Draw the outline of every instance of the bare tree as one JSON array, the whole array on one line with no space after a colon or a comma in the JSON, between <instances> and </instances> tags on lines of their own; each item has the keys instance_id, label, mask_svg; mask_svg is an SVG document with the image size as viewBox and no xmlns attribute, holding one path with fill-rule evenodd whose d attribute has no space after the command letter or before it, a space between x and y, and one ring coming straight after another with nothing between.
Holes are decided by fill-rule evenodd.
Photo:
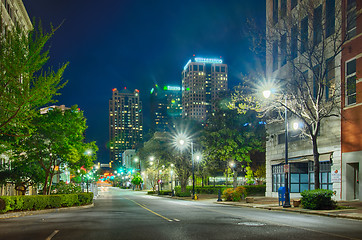
<instances>
[{"instance_id":1,"label":"bare tree","mask_svg":"<svg viewBox=\"0 0 362 240\"><path fill-rule=\"evenodd\" d=\"M344 43L348 40L348 36L343 34L343 27L345 23L342 18L342 0L304 0L289 10L286 4L279 9L268 14L265 38L257 42L266 42L266 80L258 88L258 94L267 89L271 90L273 99L266 104L260 101L251 105L258 105L265 116L272 116L270 122L284 120L283 110L287 109L289 114L299 119L305 125L301 133L310 139L313 149L315 189L320 188L319 171L320 173L318 141L321 125L328 119L334 117L340 117L341 100L340 65L340 58ZM240 105L234 103L242 99L242 103L249 100L245 97L241 96L242 92L234 94L233 101L233 106L237 108L248 108L247 104ZM269 5L274 1L268 0L266 5Z\"/></svg>"}]
</instances>

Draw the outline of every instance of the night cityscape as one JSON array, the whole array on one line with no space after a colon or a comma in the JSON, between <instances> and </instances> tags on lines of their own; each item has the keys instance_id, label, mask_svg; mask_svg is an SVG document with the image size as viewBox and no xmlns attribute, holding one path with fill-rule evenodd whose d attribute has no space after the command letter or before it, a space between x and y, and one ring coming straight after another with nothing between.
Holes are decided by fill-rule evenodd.
<instances>
[{"instance_id":1,"label":"night cityscape","mask_svg":"<svg viewBox=\"0 0 362 240\"><path fill-rule=\"evenodd\" d=\"M1 0L0 70L0 239L286 239L362 239L362 188L359 181L362 174L362 80L362 0L286 0L227 1L205 0L177 2L171 1L108 1L100 3L95 1L41 0Z\"/></svg>"}]
</instances>

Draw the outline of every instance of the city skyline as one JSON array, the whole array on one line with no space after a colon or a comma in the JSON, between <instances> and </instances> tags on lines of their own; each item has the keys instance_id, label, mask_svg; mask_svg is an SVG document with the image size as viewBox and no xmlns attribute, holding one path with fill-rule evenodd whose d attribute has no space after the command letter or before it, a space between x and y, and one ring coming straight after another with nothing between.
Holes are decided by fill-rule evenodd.
<instances>
[{"instance_id":1,"label":"city skyline","mask_svg":"<svg viewBox=\"0 0 362 240\"><path fill-rule=\"evenodd\" d=\"M64 75L64 79L69 81L66 87L60 91L62 95L58 97L59 105L71 106L77 104L84 112L89 127L86 134L87 141L96 141L99 148L99 161L107 162L109 158L109 151L107 145L109 139L108 128L108 101L113 88L139 89L141 98L144 103L145 123L150 116L148 99L150 90L154 84L181 85L181 74L184 66L193 54L202 57L222 57L229 65L229 86L235 86L240 82L241 76L264 66L264 57L259 58L250 50L251 42L246 23L247 19L257 19L257 24L261 29L265 29L265 1L243 2L232 0L221 3L217 1L187 1L179 4L160 1L153 3L146 1L119 1L108 4L99 4L95 1L64 1L56 0L52 1L40 0L35 1L23 0L24 4L31 19L40 18L44 27L48 29L51 22L55 27L62 23L50 42L50 56L49 65L55 67L69 60L70 64ZM145 133L150 126L145 126Z\"/></svg>"}]
</instances>

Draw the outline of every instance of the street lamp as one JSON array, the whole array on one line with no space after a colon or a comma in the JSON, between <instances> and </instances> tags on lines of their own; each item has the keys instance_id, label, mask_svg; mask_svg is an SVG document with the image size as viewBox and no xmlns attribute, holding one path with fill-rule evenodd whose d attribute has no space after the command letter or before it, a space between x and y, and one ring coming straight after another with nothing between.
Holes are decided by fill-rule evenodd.
<instances>
[{"instance_id":1,"label":"street lamp","mask_svg":"<svg viewBox=\"0 0 362 240\"><path fill-rule=\"evenodd\" d=\"M290 203L289 186L289 172L288 153L288 115L287 117L288 110L286 106L287 106L287 99L285 95L284 113L285 123L285 163L284 167L285 185L285 201L283 207L286 208L291 207ZM264 98L269 98L271 95L272 91L270 90L264 90L263 93Z\"/></svg>"},{"instance_id":2,"label":"street lamp","mask_svg":"<svg viewBox=\"0 0 362 240\"><path fill-rule=\"evenodd\" d=\"M176 137L176 143L178 147L181 151L185 148L186 148L188 143L190 143L191 150L192 168L192 199L195 199L195 182L194 165L195 165L194 162L193 144L192 140L188 137L185 135L181 134L177 136Z\"/></svg>"}]
</instances>

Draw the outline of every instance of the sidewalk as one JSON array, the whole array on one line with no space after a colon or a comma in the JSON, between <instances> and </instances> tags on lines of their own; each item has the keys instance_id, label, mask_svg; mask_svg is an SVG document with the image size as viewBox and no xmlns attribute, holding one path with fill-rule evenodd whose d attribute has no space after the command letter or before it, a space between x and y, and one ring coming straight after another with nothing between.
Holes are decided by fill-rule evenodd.
<instances>
[{"instance_id":1,"label":"sidewalk","mask_svg":"<svg viewBox=\"0 0 362 240\"><path fill-rule=\"evenodd\" d=\"M292 207L288 208L284 208L278 204L278 199L274 198L259 196L253 196L254 202L252 203L246 203L245 199L240 202L227 202L223 201L219 202L217 200L217 195L200 194L202 195L198 195L199 200L193 200L189 197L187 198L183 198L173 197L177 199L196 201L204 201L211 202L216 204L220 204L232 206L243 207L257 208L270 210L285 211L296 212L298 213L319 215L333 217L346 218L358 220L362 220L362 201L338 201L337 204L340 208L335 210L314 210L304 209L301 207L293 207L293 201L291 200Z\"/></svg>"}]
</instances>

